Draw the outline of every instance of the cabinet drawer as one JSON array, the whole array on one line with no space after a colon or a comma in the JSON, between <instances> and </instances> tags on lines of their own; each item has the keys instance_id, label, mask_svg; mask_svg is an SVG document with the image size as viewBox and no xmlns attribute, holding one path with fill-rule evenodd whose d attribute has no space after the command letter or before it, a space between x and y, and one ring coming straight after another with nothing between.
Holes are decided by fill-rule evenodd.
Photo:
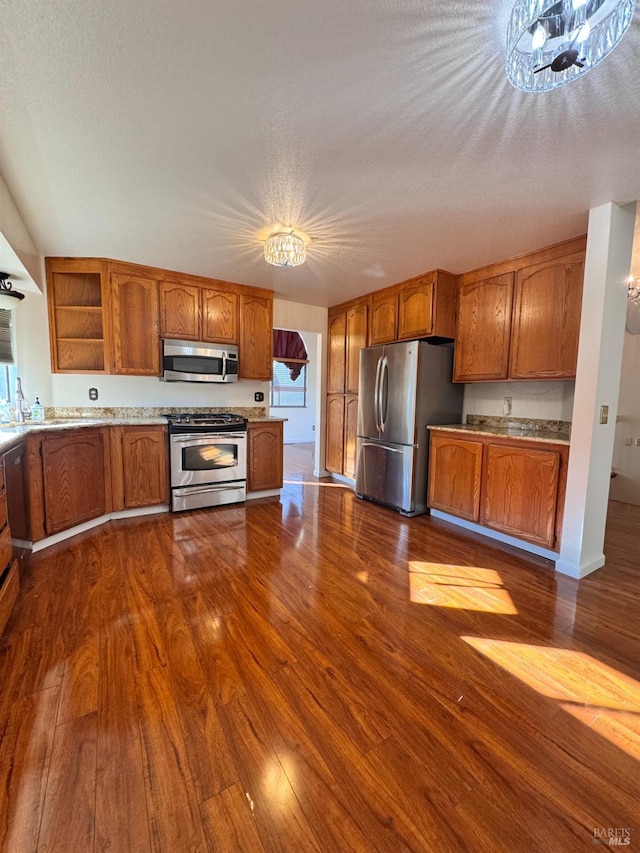
<instances>
[{"instance_id":1,"label":"cabinet drawer","mask_svg":"<svg viewBox=\"0 0 640 853\"><path fill-rule=\"evenodd\" d=\"M3 632L18 595L19 589L19 581L18 564L15 560L0 589L0 633Z\"/></svg>"}]
</instances>

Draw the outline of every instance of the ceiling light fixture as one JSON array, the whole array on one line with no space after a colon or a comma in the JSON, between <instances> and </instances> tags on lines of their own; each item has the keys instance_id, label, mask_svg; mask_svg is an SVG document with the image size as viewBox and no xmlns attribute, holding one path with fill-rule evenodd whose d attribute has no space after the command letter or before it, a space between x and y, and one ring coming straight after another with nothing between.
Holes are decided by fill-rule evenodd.
<instances>
[{"instance_id":1,"label":"ceiling light fixture","mask_svg":"<svg viewBox=\"0 0 640 853\"><path fill-rule=\"evenodd\" d=\"M0 309L6 309L10 310L16 307L19 302L24 299L24 294L14 290L11 281L9 281L9 273L0 272Z\"/></svg>"},{"instance_id":2,"label":"ceiling light fixture","mask_svg":"<svg viewBox=\"0 0 640 853\"><path fill-rule=\"evenodd\" d=\"M608 55L622 38L629 27L635 10L635 0L518 0L513 9L507 33L506 74L510 82L517 88L527 91L547 91L565 84L586 73Z\"/></svg>"},{"instance_id":3,"label":"ceiling light fixture","mask_svg":"<svg viewBox=\"0 0 640 853\"><path fill-rule=\"evenodd\" d=\"M304 240L292 230L288 231L278 231L271 234L264 243L264 256L266 261L271 264L282 267L293 267L298 266L304 263L306 259L306 248Z\"/></svg>"}]
</instances>

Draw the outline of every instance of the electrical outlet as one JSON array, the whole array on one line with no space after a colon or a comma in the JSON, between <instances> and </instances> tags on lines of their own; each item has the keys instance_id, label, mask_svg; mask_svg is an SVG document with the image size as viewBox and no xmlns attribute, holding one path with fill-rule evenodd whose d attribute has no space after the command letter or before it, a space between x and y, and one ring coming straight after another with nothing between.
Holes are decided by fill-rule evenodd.
<instances>
[{"instance_id":1,"label":"electrical outlet","mask_svg":"<svg viewBox=\"0 0 640 853\"><path fill-rule=\"evenodd\" d=\"M640 437L636 437L635 440L635 446L636 446L640 447Z\"/></svg>"},{"instance_id":2,"label":"electrical outlet","mask_svg":"<svg viewBox=\"0 0 640 853\"><path fill-rule=\"evenodd\" d=\"M624 442L625 446L632 446L634 442L632 437L627 437Z\"/></svg>"},{"instance_id":3,"label":"electrical outlet","mask_svg":"<svg viewBox=\"0 0 640 853\"><path fill-rule=\"evenodd\" d=\"M512 396L505 396L503 404L503 414L506 416L511 415L512 411Z\"/></svg>"},{"instance_id":4,"label":"electrical outlet","mask_svg":"<svg viewBox=\"0 0 640 853\"><path fill-rule=\"evenodd\" d=\"M94 387L90 388L88 393L90 401L97 401L98 399L98 389Z\"/></svg>"}]
</instances>

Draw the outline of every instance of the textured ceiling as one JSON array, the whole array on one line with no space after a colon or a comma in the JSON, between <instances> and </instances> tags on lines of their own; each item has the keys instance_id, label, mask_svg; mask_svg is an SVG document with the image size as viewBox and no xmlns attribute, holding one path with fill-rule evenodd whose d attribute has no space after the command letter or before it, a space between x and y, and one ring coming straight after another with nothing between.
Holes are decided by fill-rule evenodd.
<instances>
[{"instance_id":1,"label":"textured ceiling","mask_svg":"<svg viewBox=\"0 0 640 853\"><path fill-rule=\"evenodd\" d=\"M625 39L601 65L574 83L550 93L526 94L511 88L503 72L504 38L511 2L374 0L110 0L106 3L72 0L0 0L0 170L42 254L106 256L272 288L280 297L326 306L437 267L460 272L585 232L589 209L608 201L627 202L640 197L640 25L637 14ZM261 242L277 222L295 225L308 236L308 261L303 267L282 271L263 262Z\"/></svg>"}]
</instances>

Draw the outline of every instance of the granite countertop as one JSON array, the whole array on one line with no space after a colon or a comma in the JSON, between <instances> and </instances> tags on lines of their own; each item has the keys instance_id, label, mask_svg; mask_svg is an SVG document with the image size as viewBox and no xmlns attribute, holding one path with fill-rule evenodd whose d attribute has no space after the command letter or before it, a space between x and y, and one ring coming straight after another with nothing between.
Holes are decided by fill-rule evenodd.
<instances>
[{"instance_id":1,"label":"granite countertop","mask_svg":"<svg viewBox=\"0 0 640 853\"><path fill-rule=\"evenodd\" d=\"M523 440L532 440L551 443L570 445L570 433L546 429L539 429L523 428L515 426L495 426L484 424L452 424L450 425L429 425L428 430L442 430L487 436L500 436Z\"/></svg>"}]
</instances>

